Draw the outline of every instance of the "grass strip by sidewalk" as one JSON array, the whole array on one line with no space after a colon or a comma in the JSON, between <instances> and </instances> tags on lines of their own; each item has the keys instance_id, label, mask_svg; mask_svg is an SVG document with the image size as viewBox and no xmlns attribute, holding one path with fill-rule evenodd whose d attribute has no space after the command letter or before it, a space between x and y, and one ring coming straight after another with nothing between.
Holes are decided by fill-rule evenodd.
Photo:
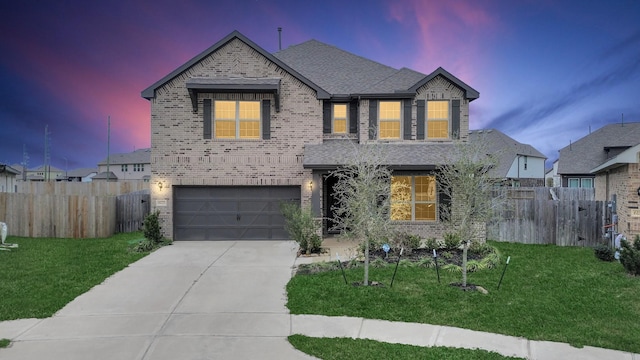
<instances>
[{"instance_id":1,"label":"grass strip by sidewalk","mask_svg":"<svg viewBox=\"0 0 640 360\"><path fill-rule=\"evenodd\" d=\"M293 335L288 338L290 343L297 349L308 354L324 360L340 360L345 359L358 360L381 359L413 359L466 360L470 359L487 360L520 359L513 357L506 357L497 353L484 350L475 350L441 347L422 347L398 344L392 344L362 339L340 338L314 338L301 335Z\"/></svg>"},{"instance_id":2,"label":"grass strip by sidewalk","mask_svg":"<svg viewBox=\"0 0 640 360\"><path fill-rule=\"evenodd\" d=\"M445 325L527 338L533 340L544 340L568 343L578 347L586 345L640 353L640 342L636 341L640 329L640 277L629 277L618 262L607 263L596 259L591 248L564 247L490 242L501 251L503 259L499 268L469 274L469 282L480 285L489 290L488 296L477 292L464 292L448 284L460 281L460 274L440 271L441 283L437 282L435 269L411 267L399 268L392 289L389 285L394 270L393 266L370 269L370 280L383 282L384 287L355 287L350 283L362 280L362 268L345 271L349 285L345 285L340 270L312 275L297 275L287 284L288 298L287 306L293 314L313 314L333 316L344 316ZM512 257L500 289L496 289L507 255Z\"/></svg>"},{"instance_id":3,"label":"grass strip by sidewalk","mask_svg":"<svg viewBox=\"0 0 640 360\"><path fill-rule=\"evenodd\" d=\"M8 251L0 251L0 315L0 321L27 318L44 318L52 315L78 296L104 281L106 278L147 254L129 251L135 241L144 237L141 232L117 234L109 238L95 239L69 239L9 237L6 242L19 244L19 247Z\"/></svg>"}]
</instances>

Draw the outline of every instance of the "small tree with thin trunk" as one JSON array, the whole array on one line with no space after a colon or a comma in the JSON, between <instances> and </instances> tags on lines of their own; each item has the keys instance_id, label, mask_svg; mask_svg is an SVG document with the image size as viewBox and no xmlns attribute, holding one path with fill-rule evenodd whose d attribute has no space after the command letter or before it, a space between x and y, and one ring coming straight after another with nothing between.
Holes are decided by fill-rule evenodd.
<instances>
[{"instance_id":1,"label":"small tree with thin trunk","mask_svg":"<svg viewBox=\"0 0 640 360\"><path fill-rule=\"evenodd\" d=\"M448 228L459 236L463 252L462 275L462 285L463 289L467 287L467 253L472 241L486 235L486 223L493 218L494 210L500 203L501 199L493 196L492 192L500 180L490 174L492 168L497 165L497 154L488 154L486 140L482 139L472 142L461 142L456 144L447 164L440 167L439 178L440 191L443 197L450 200L450 204L444 203L440 204L441 217Z\"/></svg>"},{"instance_id":2,"label":"small tree with thin trunk","mask_svg":"<svg viewBox=\"0 0 640 360\"><path fill-rule=\"evenodd\" d=\"M390 201L391 181L391 171L386 165L383 147L377 144L353 145L353 149L345 165L332 172L331 175L337 178L337 182L333 189L338 203L333 207L335 228L340 231L343 236L354 239L360 243L364 243L364 275L363 282L364 286L369 286L369 257L370 245L379 243L382 239L387 238L392 231L391 226L391 212L403 211L402 208L391 209ZM404 186L401 184L394 184L394 186Z\"/></svg>"}]
</instances>

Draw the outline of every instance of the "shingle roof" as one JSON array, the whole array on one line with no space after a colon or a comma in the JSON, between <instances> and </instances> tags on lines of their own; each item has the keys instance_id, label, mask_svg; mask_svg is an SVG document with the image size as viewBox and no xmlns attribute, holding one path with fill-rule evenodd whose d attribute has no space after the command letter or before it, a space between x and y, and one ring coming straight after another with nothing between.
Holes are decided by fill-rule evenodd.
<instances>
[{"instance_id":1,"label":"shingle roof","mask_svg":"<svg viewBox=\"0 0 640 360\"><path fill-rule=\"evenodd\" d=\"M129 153L123 153L111 154L108 156L110 165L131 164L150 164L151 160L151 155L150 148L142 148ZM98 165L107 165L107 158L98 163Z\"/></svg>"},{"instance_id":2,"label":"shingle roof","mask_svg":"<svg viewBox=\"0 0 640 360\"><path fill-rule=\"evenodd\" d=\"M414 93L418 88L436 76L441 75L463 89L467 97L472 100L479 97L479 93L452 75L442 68L438 68L432 73L428 75L406 68L396 69L348 52L331 45L325 44L316 40L310 40L305 42L274 53L274 56L316 84L320 86L329 93L335 95L368 95L401 93L408 94Z\"/></svg>"},{"instance_id":3,"label":"shingle roof","mask_svg":"<svg viewBox=\"0 0 640 360\"><path fill-rule=\"evenodd\" d=\"M321 144L305 145L303 165L305 168L326 169L332 169L350 163L355 147L381 146L384 150L385 161L385 165L394 168L419 169L432 169L439 165L449 163L454 145L453 143L426 143L422 142L410 143L357 144L349 140L326 140Z\"/></svg>"},{"instance_id":4,"label":"shingle roof","mask_svg":"<svg viewBox=\"0 0 640 360\"><path fill-rule=\"evenodd\" d=\"M619 154L621 151L614 151L607 153L606 148L619 148L623 150L629 147L637 145L640 141L640 122L634 122L630 123L620 123L608 124L573 143L559 150L558 170L558 174L566 175L571 174L589 174L592 170L605 162L610 158Z\"/></svg>"},{"instance_id":5,"label":"shingle roof","mask_svg":"<svg viewBox=\"0 0 640 360\"><path fill-rule=\"evenodd\" d=\"M484 141L487 147L487 151L492 154L498 155L498 165L492 169L492 176L501 178L505 178L511 166L518 155L524 155L546 159L546 156L530 145L521 143L510 137L498 130L494 129L484 129L480 130L473 130L469 132L469 142Z\"/></svg>"}]
</instances>

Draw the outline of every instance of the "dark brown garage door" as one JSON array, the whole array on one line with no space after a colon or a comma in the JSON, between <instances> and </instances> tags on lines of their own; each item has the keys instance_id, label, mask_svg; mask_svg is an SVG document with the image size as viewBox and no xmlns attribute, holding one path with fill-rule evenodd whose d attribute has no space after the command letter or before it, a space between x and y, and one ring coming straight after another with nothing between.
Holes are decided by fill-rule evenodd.
<instances>
[{"instance_id":1,"label":"dark brown garage door","mask_svg":"<svg viewBox=\"0 0 640 360\"><path fill-rule=\"evenodd\" d=\"M174 187L174 240L255 240L290 239L284 228L284 220L279 208L281 202L290 200L300 205L300 188L287 186L257 187L250 186L242 187L220 186L222 187Z\"/></svg>"}]
</instances>

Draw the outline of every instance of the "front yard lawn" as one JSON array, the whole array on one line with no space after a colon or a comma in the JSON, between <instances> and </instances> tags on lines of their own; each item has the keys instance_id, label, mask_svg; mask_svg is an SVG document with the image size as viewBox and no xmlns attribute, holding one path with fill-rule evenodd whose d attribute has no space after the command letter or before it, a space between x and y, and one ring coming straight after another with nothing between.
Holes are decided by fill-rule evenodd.
<instances>
[{"instance_id":1,"label":"front yard lawn","mask_svg":"<svg viewBox=\"0 0 640 360\"><path fill-rule=\"evenodd\" d=\"M82 293L103 282L106 278L147 254L130 251L133 241L144 238L141 232L117 234L110 238L96 239L65 239L8 237L6 243L18 243L20 247L6 251L0 251L0 321L27 318L44 318L52 315Z\"/></svg>"},{"instance_id":2,"label":"front yard lawn","mask_svg":"<svg viewBox=\"0 0 640 360\"><path fill-rule=\"evenodd\" d=\"M441 283L438 283L435 268L399 267L392 289L389 285L394 270L393 266L370 269L370 279L384 283L382 287L358 287L350 284L362 280L362 268L346 270L349 285L345 285L341 272L333 271L312 275L295 275L287 286L289 308L293 314L314 314L334 316L346 316L445 325L522 337L533 340L545 340L569 343L575 346L588 345L640 353L640 343L637 338L640 331L640 278L626 275L621 263L596 260L592 248L564 247L491 242L502 253L502 263L498 268L469 274L469 283L480 285L489 290L488 296L477 292L465 292L448 284L460 281L460 274L440 271ZM500 289L496 290L507 255L511 260Z\"/></svg>"},{"instance_id":3,"label":"front yard lawn","mask_svg":"<svg viewBox=\"0 0 640 360\"><path fill-rule=\"evenodd\" d=\"M490 352L483 350L476 350L440 347L421 347L408 345L384 343L371 340L344 338L313 338L300 335L293 335L288 338L290 343L297 349L324 360L337 360L348 359L353 360L384 359L403 359L407 360L414 359L465 360L471 359L480 360L493 360L520 359L513 357L506 357L494 352Z\"/></svg>"}]
</instances>

